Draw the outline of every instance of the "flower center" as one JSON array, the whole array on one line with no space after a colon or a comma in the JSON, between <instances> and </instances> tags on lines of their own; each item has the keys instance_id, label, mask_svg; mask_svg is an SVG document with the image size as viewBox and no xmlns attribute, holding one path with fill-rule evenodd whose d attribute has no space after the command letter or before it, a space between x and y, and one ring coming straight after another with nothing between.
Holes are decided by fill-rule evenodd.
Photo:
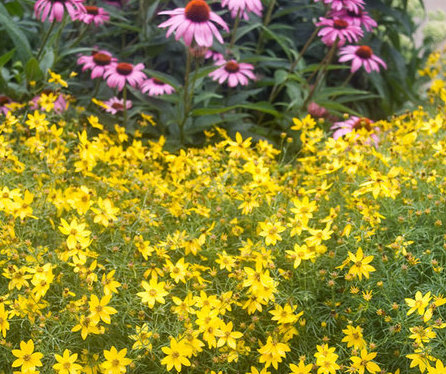
<instances>
[{"instance_id":1,"label":"flower center","mask_svg":"<svg viewBox=\"0 0 446 374\"><path fill-rule=\"evenodd\" d=\"M229 73L235 73L239 71L239 64L237 62L233 61L230 61L225 64L225 70Z\"/></svg>"},{"instance_id":2,"label":"flower center","mask_svg":"<svg viewBox=\"0 0 446 374\"><path fill-rule=\"evenodd\" d=\"M99 8L95 6L85 6L85 8L87 12L87 14L94 15L98 15L99 13Z\"/></svg>"},{"instance_id":3,"label":"flower center","mask_svg":"<svg viewBox=\"0 0 446 374\"><path fill-rule=\"evenodd\" d=\"M27 354L26 354L22 357L24 361L30 361L31 359L31 355Z\"/></svg>"},{"instance_id":4,"label":"flower center","mask_svg":"<svg viewBox=\"0 0 446 374\"><path fill-rule=\"evenodd\" d=\"M104 53L98 52L93 55L93 60L96 65L102 66L106 66L110 64L111 62L111 57Z\"/></svg>"},{"instance_id":5,"label":"flower center","mask_svg":"<svg viewBox=\"0 0 446 374\"><path fill-rule=\"evenodd\" d=\"M6 96L1 95L0 98L0 106L6 104L10 102L11 100Z\"/></svg>"},{"instance_id":6,"label":"flower center","mask_svg":"<svg viewBox=\"0 0 446 374\"><path fill-rule=\"evenodd\" d=\"M159 85L164 85L165 83L160 80L156 78L153 78L152 80L154 84Z\"/></svg>"},{"instance_id":7,"label":"flower center","mask_svg":"<svg viewBox=\"0 0 446 374\"><path fill-rule=\"evenodd\" d=\"M191 0L187 5L185 9L185 15L187 19L193 22L198 23L207 22L210 17L210 9L207 3L203 0Z\"/></svg>"},{"instance_id":8,"label":"flower center","mask_svg":"<svg viewBox=\"0 0 446 374\"><path fill-rule=\"evenodd\" d=\"M342 30L347 28L349 25L347 21L340 19L335 19L333 22L333 27L338 30Z\"/></svg>"},{"instance_id":9,"label":"flower center","mask_svg":"<svg viewBox=\"0 0 446 374\"><path fill-rule=\"evenodd\" d=\"M120 110L119 111L123 110L124 107L123 104L119 103L120 102L116 102L112 104L111 107L116 110Z\"/></svg>"},{"instance_id":10,"label":"flower center","mask_svg":"<svg viewBox=\"0 0 446 374\"><path fill-rule=\"evenodd\" d=\"M358 57L365 59L369 59L371 58L373 54L373 50L369 47L364 45L365 46L360 46L355 53Z\"/></svg>"},{"instance_id":11,"label":"flower center","mask_svg":"<svg viewBox=\"0 0 446 374\"><path fill-rule=\"evenodd\" d=\"M368 131L372 131L371 121L367 118L363 118L365 117L358 119L355 123L353 127L356 131L357 130L364 128Z\"/></svg>"},{"instance_id":12,"label":"flower center","mask_svg":"<svg viewBox=\"0 0 446 374\"><path fill-rule=\"evenodd\" d=\"M133 70L133 68L132 64L126 63L119 63L116 68L117 72L121 75L127 76L131 74Z\"/></svg>"}]
</instances>

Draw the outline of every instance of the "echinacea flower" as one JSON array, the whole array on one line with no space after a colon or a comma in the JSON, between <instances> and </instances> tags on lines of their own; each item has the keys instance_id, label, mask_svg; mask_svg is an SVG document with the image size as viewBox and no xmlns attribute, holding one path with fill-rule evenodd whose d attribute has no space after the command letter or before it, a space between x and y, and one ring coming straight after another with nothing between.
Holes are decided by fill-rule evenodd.
<instances>
[{"instance_id":1,"label":"echinacea flower","mask_svg":"<svg viewBox=\"0 0 446 374\"><path fill-rule=\"evenodd\" d=\"M330 12L329 17L332 18L339 18L344 19L351 24L355 26L362 27L367 31L370 32L378 26L375 20L369 16L368 12L361 10L361 8L358 12L350 11L345 9L341 9L343 10Z\"/></svg>"},{"instance_id":2,"label":"echinacea flower","mask_svg":"<svg viewBox=\"0 0 446 374\"><path fill-rule=\"evenodd\" d=\"M234 19L238 15L246 20L250 18L247 15L250 11L260 17L262 14L263 7L260 0L222 0L221 5L228 8L231 12L231 15Z\"/></svg>"},{"instance_id":3,"label":"echinacea flower","mask_svg":"<svg viewBox=\"0 0 446 374\"><path fill-rule=\"evenodd\" d=\"M340 11L338 10L346 9L350 11L359 12L360 8L364 8L364 0L323 0L324 4L330 5L332 10L335 10ZM315 2L319 2L321 0L315 0Z\"/></svg>"},{"instance_id":4,"label":"echinacea flower","mask_svg":"<svg viewBox=\"0 0 446 374\"><path fill-rule=\"evenodd\" d=\"M119 99L116 97L114 97L103 103L105 111L114 115L119 112L125 111L124 110L124 101L123 99ZM132 108L132 103L129 99L126 102L126 108L127 110Z\"/></svg>"},{"instance_id":5,"label":"echinacea flower","mask_svg":"<svg viewBox=\"0 0 446 374\"><path fill-rule=\"evenodd\" d=\"M104 77L103 76L107 68L108 67L113 64L116 64L117 59L112 57L110 53L104 50L100 50L95 52L89 56L85 55L80 57L77 61L77 64L83 65L82 70L83 71L90 69L92 70L91 75L92 79Z\"/></svg>"},{"instance_id":6,"label":"echinacea flower","mask_svg":"<svg viewBox=\"0 0 446 374\"><path fill-rule=\"evenodd\" d=\"M133 65L129 63L121 62L122 63L113 64L109 65L105 72L103 77L107 80L107 85L112 88L117 88L121 92L127 82L131 87L138 87L147 77L144 72L141 71L145 68L144 64L140 63L136 65Z\"/></svg>"},{"instance_id":7,"label":"echinacea flower","mask_svg":"<svg viewBox=\"0 0 446 374\"><path fill-rule=\"evenodd\" d=\"M166 36L167 38L175 31L175 39L179 40L182 36L186 45L190 46L193 40L200 46L208 47L212 46L214 36L219 42L223 44L223 39L216 27L212 22L219 24L227 33L229 29L224 20L210 9L209 5L203 0L192 0L183 8L178 8L171 11L165 11L158 13L162 15L169 15L172 17L158 26L161 28L169 27Z\"/></svg>"},{"instance_id":8,"label":"echinacea flower","mask_svg":"<svg viewBox=\"0 0 446 374\"><path fill-rule=\"evenodd\" d=\"M96 27L97 26L104 24L104 22L109 21L110 17L109 18L109 13L102 8L94 6L85 6L85 12L81 11L77 13L76 18L77 20L81 21L86 24L94 23Z\"/></svg>"},{"instance_id":9,"label":"echinacea flower","mask_svg":"<svg viewBox=\"0 0 446 374\"><path fill-rule=\"evenodd\" d=\"M217 61L224 60L224 58L223 54L220 53L209 49L205 54L204 58L207 59L212 58L213 61Z\"/></svg>"},{"instance_id":10,"label":"echinacea flower","mask_svg":"<svg viewBox=\"0 0 446 374\"><path fill-rule=\"evenodd\" d=\"M234 87L239 84L244 85L248 85L248 78L255 80L256 78L253 72L254 66L250 64L244 63L238 63L234 60L225 61L225 60L216 61L216 65L220 67L214 71L209 74L211 78L221 84L227 80L230 87Z\"/></svg>"},{"instance_id":11,"label":"echinacea flower","mask_svg":"<svg viewBox=\"0 0 446 374\"><path fill-rule=\"evenodd\" d=\"M174 93L175 89L172 86L168 84L163 82L156 78L150 78L142 83L140 88L142 93L146 93L147 92L149 96L155 96Z\"/></svg>"},{"instance_id":12,"label":"echinacea flower","mask_svg":"<svg viewBox=\"0 0 446 374\"><path fill-rule=\"evenodd\" d=\"M334 130L333 137L336 140L341 137L345 135L354 131L358 131L363 129L371 133L370 137L377 146L379 139L377 133L380 129L377 127L372 127L373 121L369 119L364 117L360 118L355 116L351 116L348 120L340 122L335 122L329 129Z\"/></svg>"},{"instance_id":13,"label":"echinacea flower","mask_svg":"<svg viewBox=\"0 0 446 374\"><path fill-rule=\"evenodd\" d=\"M37 19L39 19L43 22L48 18L50 22L56 21L61 22L63 18L65 10L67 11L72 20L76 20L76 15L80 12L85 12L85 8L83 4L83 0L37 0L34 6L34 13Z\"/></svg>"},{"instance_id":14,"label":"echinacea flower","mask_svg":"<svg viewBox=\"0 0 446 374\"><path fill-rule=\"evenodd\" d=\"M0 95L0 113L1 113L5 115L10 111L9 106L7 105L12 103L12 101L9 97L4 95Z\"/></svg>"},{"instance_id":15,"label":"echinacea flower","mask_svg":"<svg viewBox=\"0 0 446 374\"><path fill-rule=\"evenodd\" d=\"M338 46L343 46L346 41L351 42L356 42L363 36L363 32L360 27L352 25L344 19L339 18L333 19L325 18L320 16L320 22L317 23L316 26L321 27L317 35L322 37L321 39L324 44L331 46L338 40Z\"/></svg>"},{"instance_id":16,"label":"echinacea flower","mask_svg":"<svg viewBox=\"0 0 446 374\"><path fill-rule=\"evenodd\" d=\"M340 56L339 61L340 62L352 61L351 72L353 73L360 69L362 65L368 74L374 71L379 72L380 68L379 64L386 69L387 67L386 63L380 58L374 55L373 51L370 47L365 45L359 46L352 46L352 45L341 48L339 52Z\"/></svg>"}]
</instances>

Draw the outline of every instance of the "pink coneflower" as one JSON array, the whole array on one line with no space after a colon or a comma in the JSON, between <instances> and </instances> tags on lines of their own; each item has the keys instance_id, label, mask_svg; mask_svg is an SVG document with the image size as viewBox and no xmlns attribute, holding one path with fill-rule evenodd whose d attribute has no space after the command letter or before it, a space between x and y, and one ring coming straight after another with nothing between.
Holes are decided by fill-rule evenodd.
<instances>
[{"instance_id":1,"label":"pink coneflower","mask_svg":"<svg viewBox=\"0 0 446 374\"><path fill-rule=\"evenodd\" d=\"M167 38L175 31L175 39L179 40L182 36L186 45L190 46L194 39L198 46L211 47L213 43L213 35L223 45L223 39L216 27L211 21L215 22L221 26L224 30L229 31L228 27L221 17L211 11L207 3L203 0L191 0L184 8L180 8L170 11L165 11L158 13L172 16L171 18L158 26L161 28L169 27L166 36Z\"/></svg>"},{"instance_id":2,"label":"pink coneflower","mask_svg":"<svg viewBox=\"0 0 446 374\"><path fill-rule=\"evenodd\" d=\"M378 144L379 138L376 133L379 131L379 127L372 127L373 121L367 118L353 116L346 121L338 122L333 124L330 129L334 130L333 137L335 140L355 130L356 131L363 129L371 133L370 138L374 141L375 146Z\"/></svg>"},{"instance_id":3,"label":"pink coneflower","mask_svg":"<svg viewBox=\"0 0 446 374\"><path fill-rule=\"evenodd\" d=\"M10 110L9 106L7 105L13 103L12 98L11 100L8 96L2 95L0 95L0 113L4 114L5 116Z\"/></svg>"},{"instance_id":4,"label":"pink coneflower","mask_svg":"<svg viewBox=\"0 0 446 374\"><path fill-rule=\"evenodd\" d=\"M353 73L360 69L362 65L368 74L374 71L379 72L380 68L380 64L385 70L387 67L386 63L380 58L373 54L373 50L368 46L362 45L364 46L347 46L340 49L339 53L341 56L338 61L340 62L352 61L351 72Z\"/></svg>"},{"instance_id":5,"label":"pink coneflower","mask_svg":"<svg viewBox=\"0 0 446 374\"><path fill-rule=\"evenodd\" d=\"M344 9L346 9L350 11L357 12L362 8L364 8L364 1L362 0L323 0L324 4L328 4L330 5L332 10L338 11ZM321 0L315 0L315 2L319 2Z\"/></svg>"},{"instance_id":6,"label":"pink coneflower","mask_svg":"<svg viewBox=\"0 0 446 374\"><path fill-rule=\"evenodd\" d=\"M50 22L56 21L61 22L63 18L65 9L73 21L75 19L78 12L85 12L85 8L83 4L83 0L37 0L34 6L34 13L37 19L39 19L43 22L48 18Z\"/></svg>"},{"instance_id":7,"label":"pink coneflower","mask_svg":"<svg viewBox=\"0 0 446 374\"><path fill-rule=\"evenodd\" d=\"M207 50L207 51L204 57L206 59L212 58L213 61L217 61L224 60L224 58L223 54L220 53L212 50Z\"/></svg>"},{"instance_id":8,"label":"pink coneflower","mask_svg":"<svg viewBox=\"0 0 446 374\"><path fill-rule=\"evenodd\" d=\"M234 87L239 84L244 85L248 85L248 78L255 80L256 78L253 72L254 66L250 64L244 63L238 63L234 60L225 61L225 60L216 61L216 65L220 67L214 71L209 74L211 78L221 84L227 80L230 87Z\"/></svg>"},{"instance_id":9,"label":"pink coneflower","mask_svg":"<svg viewBox=\"0 0 446 374\"><path fill-rule=\"evenodd\" d=\"M338 47L344 45L346 41L351 42L356 42L363 36L363 32L360 27L352 25L344 19L332 19L320 17L320 22L317 23L316 26L321 27L317 35L322 37L321 39L323 43L329 46L333 45L337 39L338 43Z\"/></svg>"},{"instance_id":10,"label":"pink coneflower","mask_svg":"<svg viewBox=\"0 0 446 374\"><path fill-rule=\"evenodd\" d=\"M116 97L114 97L108 100L109 101L104 102L105 106L106 106L105 111L114 115L118 112L120 112L124 111L124 101L123 99L119 99ZM127 110L131 108L133 103L129 100L127 100L126 103L126 108Z\"/></svg>"},{"instance_id":11,"label":"pink coneflower","mask_svg":"<svg viewBox=\"0 0 446 374\"><path fill-rule=\"evenodd\" d=\"M374 19L369 16L368 12L364 11L360 9L358 13L351 11L345 9L341 9L343 10L330 12L330 18L339 18L344 19L351 24L360 27L364 27L366 31L370 32L377 27L377 23Z\"/></svg>"},{"instance_id":12,"label":"pink coneflower","mask_svg":"<svg viewBox=\"0 0 446 374\"><path fill-rule=\"evenodd\" d=\"M149 96L155 96L173 93L175 90L172 86L159 80L156 78L150 78L142 83L141 86L141 90L142 94L147 92Z\"/></svg>"},{"instance_id":13,"label":"pink coneflower","mask_svg":"<svg viewBox=\"0 0 446 374\"><path fill-rule=\"evenodd\" d=\"M228 8L231 12L231 15L234 19L240 13L241 18L249 19L247 12L251 12L255 14L260 17L262 14L263 7L260 0L222 0L221 5Z\"/></svg>"},{"instance_id":14,"label":"pink coneflower","mask_svg":"<svg viewBox=\"0 0 446 374\"><path fill-rule=\"evenodd\" d=\"M105 72L103 77L107 80L107 85L112 88L117 87L120 92L123 88L127 82L132 88L133 87L141 86L139 85L148 77L141 71L145 68L144 64L140 63L135 66L129 63L120 62L122 63L113 64L109 65Z\"/></svg>"},{"instance_id":15,"label":"pink coneflower","mask_svg":"<svg viewBox=\"0 0 446 374\"><path fill-rule=\"evenodd\" d=\"M112 57L110 53L104 50L103 50L92 53L94 54L87 56L87 55L79 57L76 64L83 65L82 70L83 71L90 69L92 70L91 77L93 79L98 78L102 78L107 68L111 65L116 63L117 59Z\"/></svg>"},{"instance_id":16,"label":"pink coneflower","mask_svg":"<svg viewBox=\"0 0 446 374\"><path fill-rule=\"evenodd\" d=\"M97 26L104 24L104 22L109 21L110 17L109 18L109 13L107 12L102 8L94 6L85 6L85 8L86 12L78 12L76 16L76 19L81 21L87 24L94 23L96 27Z\"/></svg>"}]
</instances>

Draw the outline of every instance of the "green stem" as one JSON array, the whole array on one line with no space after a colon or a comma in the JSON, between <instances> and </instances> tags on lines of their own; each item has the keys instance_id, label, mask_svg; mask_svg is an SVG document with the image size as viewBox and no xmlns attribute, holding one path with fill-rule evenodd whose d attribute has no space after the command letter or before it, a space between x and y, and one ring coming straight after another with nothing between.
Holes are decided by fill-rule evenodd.
<instances>
[{"instance_id":1,"label":"green stem","mask_svg":"<svg viewBox=\"0 0 446 374\"><path fill-rule=\"evenodd\" d=\"M44 37L40 48L37 54L36 59L39 60L43 52L49 37L55 26L55 22L53 21L51 24L51 25L47 31L47 32Z\"/></svg>"},{"instance_id":2,"label":"green stem","mask_svg":"<svg viewBox=\"0 0 446 374\"><path fill-rule=\"evenodd\" d=\"M127 128L127 108L127 86L125 83L123 90L123 115L124 127Z\"/></svg>"},{"instance_id":3,"label":"green stem","mask_svg":"<svg viewBox=\"0 0 446 374\"><path fill-rule=\"evenodd\" d=\"M235 43L236 38L236 34L241 18L241 10L239 9L237 14L233 28L231 39L228 49L230 51L232 51L232 49Z\"/></svg>"},{"instance_id":4,"label":"green stem","mask_svg":"<svg viewBox=\"0 0 446 374\"><path fill-rule=\"evenodd\" d=\"M269 24L271 20L272 14L276 1L277 0L270 0L265 18L264 19L263 25L265 28ZM260 34L256 49L256 54L260 54L261 48L262 50L263 44L264 33L263 30Z\"/></svg>"},{"instance_id":5,"label":"green stem","mask_svg":"<svg viewBox=\"0 0 446 374\"><path fill-rule=\"evenodd\" d=\"M88 24L83 27L78 36L73 43L69 45L68 49L70 49L78 45L83 38L83 37L88 29L89 28L89 24Z\"/></svg>"},{"instance_id":6,"label":"green stem","mask_svg":"<svg viewBox=\"0 0 446 374\"><path fill-rule=\"evenodd\" d=\"M303 47L298 56L291 66L290 67L289 71L290 73L294 72L294 70L302 57L317 35L317 33L319 30L319 28L316 28L313 32L312 34Z\"/></svg>"},{"instance_id":7,"label":"green stem","mask_svg":"<svg viewBox=\"0 0 446 374\"><path fill-rule=\"evenodd\" d=\"M101 79L97 78L96 81L94 90L89 103L87 107L87 111L91 110L92 104L93 106L93 101L91 99L95 98L97 96L99 89L101 81Z\"/></svg>"},{"instance_id":8,"label":"green stem","mask_svg":"<svg viewBox=\"0 0 446 374\"><path fill-rule=\"evenodd\" d=\"M185 145L184 144L184 126L186 122L187 118L189 114L189 81L191 69L191 60L192 60L190 51L187 48L186 68L184 84L183 91L184 89L183 96L183 117L180 123L179 122L180 142L181 146Z\"/></svg>"},{"instance_id":9,"label":"green stem","mask_svg":"<svg viewBox=\"0 0 446 374\"><path fill-rule=\"evenodd\" d=\"M61 36L63 30L66 24L67 19L67 15L65 13L64 16L63 20L58 29L56 35L54 53L54 61L58 62L59 47L59 43Z\"/></svg>"}]
</instances>

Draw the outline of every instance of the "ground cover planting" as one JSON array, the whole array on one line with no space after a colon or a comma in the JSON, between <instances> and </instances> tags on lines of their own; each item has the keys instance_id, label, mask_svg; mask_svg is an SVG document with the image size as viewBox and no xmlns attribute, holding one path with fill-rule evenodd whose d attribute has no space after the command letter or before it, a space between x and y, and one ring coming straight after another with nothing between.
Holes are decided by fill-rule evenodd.
<instances>
[{"instance_id":1,"label":"ground cover planting","mask_svg":"<svg viewBox=\"0 0 446 374\"><path fill-rule=\"evenodd\" d=\"M256 142L238 133L233 140L218 126L206 132L207 143L202 147L171 152L165 149L165 137L151 142L129 136L119 124L106 128L94 115L84 120L79 115L84 109L67 100L64 111L58 111L54 102L24 103L6 104L0 135L0 213L1 265L0 290L0 366L4 373L160 373L169 372L204 373L444 373L446 361L444 307L445 223L446 90L441 69L445 60L436 52L422 74L432 78L429 95L433 109L420 108L383 122L351 117L337 123L327 134L323 121L316 121L309 115L293 120L279 150L264 140ZM289 162L286 152L296 142L301 150ZM153 126L143 115L138 126Z\"/></svg>"}]
</instances>

